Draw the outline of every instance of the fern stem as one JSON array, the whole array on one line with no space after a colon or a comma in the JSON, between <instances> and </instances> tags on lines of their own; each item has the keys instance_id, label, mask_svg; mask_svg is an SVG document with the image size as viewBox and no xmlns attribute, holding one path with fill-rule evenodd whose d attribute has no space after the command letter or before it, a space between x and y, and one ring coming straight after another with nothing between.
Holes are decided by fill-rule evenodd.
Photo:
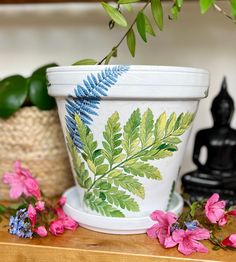
<instances>
[{"instance_id":1,"label":"fern stem","mask_svg":"<svg viewBox=\"0 0 236 262\"><path fill-rule=\"evenodd\" d=\"M129 32L133 27L135 25L137 16L136 16L134 20L131 24L127 31L126 32L120 40L112 49L101 61L96 64L100 65L105 61L112 52L113 50L117 50L122 43L125 39L127 36L127 35ZM148 0L146 4L138 11L138 13L144 11L149 4L150 4L151 0Z\"/></svg>"},{"instance_id":2,"label":"fern stem","mask_svg":"<svg viewBox=\"0 0 236 262\"><path fill-rule=\"evenodd\" d=\"M151 145L144 148L132 156L128 158L127 158L123 161L107 171L106 173L102 175L96 180L95 180L88 190L87 192L89 192L93 187L96 183L96 182L100 180L107 175L112 171L120 167L124 164L130 160L135 159L138 155L144 151L145 151L151 148L155 143L151 144ZM167 137L164 137L161 141L167 138L169 136L165 136Z\"/></svg>"}]
</instances>

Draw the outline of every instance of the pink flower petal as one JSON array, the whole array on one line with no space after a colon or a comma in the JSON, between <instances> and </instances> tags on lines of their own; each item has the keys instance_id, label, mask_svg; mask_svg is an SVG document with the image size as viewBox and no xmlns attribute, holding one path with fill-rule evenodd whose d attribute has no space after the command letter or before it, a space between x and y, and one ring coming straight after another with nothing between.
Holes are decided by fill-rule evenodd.
<instances>
[{"instance_id":1,"label":"pink flower petal","mask_svg":"<svg viewBox=\"0 0 236 262\"><path fill-rule=\"evenodd\" d=\"M219 195L215 193L208 199L206 204L205 207L205 213L207 217L211 223L216 223L225 216L225 210L224 210L226 203L225 201L218 201L219 199Z\"/></svg>"},{"instance_id":2,"label":"pink flower petal","mask_svg":"<svg viewBox=\"0 0 236 262\"><path fill-rule=\"evenodd\" d=\"M230 212L229 210L228 215L232 216L236 216L236 209L231 211Z\"/></svg>"},{"instance_id":3,"label":"pink flower petal","mask_svg":"<svg viewBox=\"0 0 236 262\"><path fill-rule=\"evenodd\" d=\"M56 212L59 219L63 219L67 216L66 215L63 210L62 208L56 208Z\"/></svg>"},{"instance_id":4,"label":"pink flower petal","mask_svg":"<svg viewBox=\"0 0 236 262\"><path fill-rule=\"evenodd\" d=\"M9 192L10 196L12 199L16 199L20 197L22 195L23 191L23 187L19 184L13 184L12 183L11 188Z\"/></svg>"},{"instance_id":5,"label":"pink flower petal","mask_svg":"<svg viewBox=\"0 0 236 262\"><path fill-rule=\"evenodd\" d=\"M154 238L157 238L157 233L159 229L159 225L158 224L154 224L151 228L147 229L146 234L147 232L148 237L156 239Z\"/></svg>"},{"instance_id":6,"label":"pink flower petal","mask_svg":"<svg viewBox=\"0 0 236 262\"><path fill-rule=\"evenodd\" d=\"M45 227L46 226L40 226L34 231L41 237L46 237L48 233Z\"/></svg>"},{"instance_id":7,"label":"pink flower petal","mask_svg":"<svg viewBox=\"0 0 236 262\"><path fill-rule=\"evenodd\" d=\"M56 220L52 222L51 223L49 227L49 231L54 235L57 236L63 233L64 232L64 228L63 223L61 220Z\"/></svg>"},{"instance_id":8,"label":"pink flower petal","mask_svg":"<svg viewBox=\"0 0 236 262\"><path fill-rule=\"evenodd\" d=\"M64 206L66 202L66 197L61 197L58 202L58 203L60 206Z\"/></svg>"},{"instance_id":9,"label":"pink flower petal","mask_svg":"<svg viewBox=\"0 0 236 262\"><path fill-rule=\"evenodd\" d=\"M37 201L35 205L36 210L40 212L41 212L45 210L45 202L43 201Z\"/></svg>"},{"instance_id":10,"label":"pink flower petal","mask_svg":"<svg viewBox=\"0 0 236 262\"><path fill-rule=\"evenodd\" d=\"M236 234L233 234L229 236L222 241L222 243L224 246L228 246L231 247L236 248Z\"/></svg>"},{"instance_id":11,"label":"pink flower petal","mask_svg":"<svg viewBox=\"0 0 236 262\"><path fill-rule=\"evenodd\" d=\"M65 229L71 230L73 231L77 229L75 228L77 228L79 224L71 218L67 216L63 219L63 225Z\"/></svg>"},{"instance_id":12,"label":"pink flower petal","mask_svg":"<svg viewBox=\"0 0 236 262\"><path fill-rule=\"evenodd\" d=\"M196 240L202 240L209 239L210 237L210 233L207 229L203 228L198 228L200 227L196 228L195 230L186 230L186 232L188 232L191 237L192 238Z\"/></svg>"},{"instance_id":13,"label":"pink flower petal","mask_svg":"<svg viewBox=\"0 0 236 262\"><path fill-rule=\"evenodd\" d=\"M178 243L182 242L185 236L185 231L182 229L177 229L179 230L175 230L172 234L172 237L174 241Z\"/></svg>"},{"instance_id":14,"label":"pink flower petal","mask_svg":"<svg viewBox=\"0 0 236 262\"><path fill-rule=\"evenodd\" d=\"M39 186L36 180L32 178L27 178L25 181L25 186L26 190L25 194L26 194L36 197L38 199L42 198L41 197L41 195L40 191Z\"/></svg>"},{"instance_id":15,"label":"pink flower petal","mask_svg":"<svg viewBox=\"0 0 236 262\"><path fill-rule=\"evenodd\" d=\"M35 226L36 222L36 213L37 215L36 210L31 204L28 206L28 216L31 222L33 228Z\"/></svg>"},{"instance_id":16,"label":"pink flower petal","mask_svg":"<svg viewBox=\"0 0 236 262\"><path fill-rule=\"evenodd\" d=\"M164 212L160 210L155 210L157 211L152 212L150 216L152 220L157 221L161 221L162 223L165 219L165 212Z\"/></svg>"},{"instance_id":17,"label":"pink flower petal","mask_svg":"<svg viewBox=\"0 0 236 262\"><path fill-rule=\"evenodd\" d=\"M171 248L177 245L177 244L170 235L169 237L167 237L165 238L163 246L166 248Z\"/></svg>"}]
</instances>

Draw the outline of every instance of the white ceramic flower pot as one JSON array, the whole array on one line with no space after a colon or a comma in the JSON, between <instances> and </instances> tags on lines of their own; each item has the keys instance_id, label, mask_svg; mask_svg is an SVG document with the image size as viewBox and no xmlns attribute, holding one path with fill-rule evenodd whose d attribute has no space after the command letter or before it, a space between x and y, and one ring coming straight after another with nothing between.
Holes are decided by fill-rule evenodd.
<instances>
[{"instance_id":1,"label":"white ceramic flower pot","mask_svg":"<svg viewBox=\"0 0 236 262\"><path fill-rule=\"evenodd\" d=\"M52 68L48 69L49 94L56 97L61 122L69 153L73 171L79 194L80 204L86 212L113 217L140 217L145 216L158 209L163 210L167 209L174 183L176 181L193 120L200 100L208 95L209 76L208 72L200 69L175 67L148 66L70 66Z\"/></svg>"}]
</instances>

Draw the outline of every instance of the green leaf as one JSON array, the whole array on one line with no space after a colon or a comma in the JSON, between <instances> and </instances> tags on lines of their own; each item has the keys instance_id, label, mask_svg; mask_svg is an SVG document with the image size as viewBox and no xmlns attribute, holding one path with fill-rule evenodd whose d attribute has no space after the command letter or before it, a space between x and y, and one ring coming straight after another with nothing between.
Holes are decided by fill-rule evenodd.
<instances>
[{"instance_id":1,"label":"green leaf","mask_svg":"<svg viewBox=\"0 0 236 262\"><path fill-rule=\"evenodd\" d=\"M191 124L195 116L195 114L191 113L185 113L182 118L181 125L181 129L185 129L189 128L189 127Z\"/></svg>"},{"instance_id":2,"label":"green leaf","mask_svg":"<svg viewBox=\"0 0 236 262\"><path fill-rule=\"evenodd\" d=\"M213 7L213 5L215 2L215 0L200 0L200 5L201 13L203 14L207 12L212 5Z\"/></svg>"},{"instance_id":3,"label":"green leaf","mask_svg":"<svg viewBox=\"0 0 236 262\"><path fill-rule=\"evenodd\" d=\"M180 9L177 5L173 5L175 6L172 6L171 10L172 18L173 20L177 20L179 15Z\"/></svg>"},{"instance_id":4,"label":"green leaf","mask_svg":"<svg viewBox=\"0 0 236 262\"><path fill-rule=\"evenodd\" d=\"M195 215L195 213L198 206L198 202L193 202L190 207L190 214L193 218Z\"/></svg>"},{"instance_id":5,"label":"green leaf","mask_svg":"<svg viewBox=\"0 0 236 262\"><path fill-rule=\"evenodd\" d=\"M54 67L58 65L56 64L49 64L40 68L33 72L29 80L28 85L29 91L28 95L30 102L41 110L49 110L55 107L56 106L55 99L52 97L48 95L47 86L48 86L48 82L46 76L46 72L47 68Z\"/></svg>"},{"instance_id":6,"label":"green leaf","mask_svg":"<svg viewBox=\"0 0 236 262\"><path fill-rule=\"evenodd\" d=\"M95 186L101 190L107 190L111 189L111 184L105 181L101 181L100 183Z\"/></svg>"},{"instance_id":7,"label":"green leaf","mask_svg":"<svg viewBox=\"0 0 236 262\"><path fill-rule=\"evenodd\" d=\"M150 22L147 16L144 14L145 23L145 27L146 33L151 34L149 35L155 36L156 35Z\"/></svg>"},{"instance_id":8,"label":"green leaf","mask_svg":"<svg viewBox=\"0 0 236 262\"><path fill-rule=\"evenodd\" d=\"M176 0L176 3L179 8L181 8L183 5L183 0Z\"/></svg>"},{"instance_id":9,"label":"green leaf","mask_svg":"<svg viewBox=\"0 0 236 262\"><path fill-rule=\"evenodd\" d=\"M83 150L86 155L86 158L90 160L92 160L94 156L93 154L95 150L94 151L93 142L93 136L88 128L83 122L80 118L78 114L75 114L75 120L77 125L78 133L80 137L81 141L83 145Z\"/></svg>"},{"instance_id":10,"label":"green leaf","mask_svg":"<svg viewBox=\"0 0 236 262\"><path fill-rule=\"evenodd\" d=\"M0 117L4 118L8 118L9 117L17 111L24 103L26 99L28 90L27 85L27 80L23 77L19 75L15 75L6 78L0 81Z\"/></svg>"},{"instance_id":11,"label":"green leaf","mask_svg":"<svg viewBox=\"0 0 236 262\"><path fill-rule=\"evenodd\" d=\"M165 133L165 128L166 126L167 116L165 112L161 114L157 120L155 124L155 128L154 133L155 137L155 141L157 141L164 137Z\"/></svg>"},{"instance_id":12,"label":"green leaf","mask_svg":"<svg viewBox=\"0 0 236 262\"><path fill-rule=\"evenodd\" d=\"M119 0L118 3L119 4L123 4L121 5L126 4L138 2L142 1L140 0Z\"/></svg>"},{"instance_id":13,"label":"green leaf","mask_svg":"<svg viewBox=\"0 0 236 262\"><path fill-rule=\"evenodd\" d=\"M88 189L90 188L92 184L92 180L89 176L88 170L85 167L85 163L81 161L81 159L75 147L70 145L70 142L67 143L67 144L69 148L71 155L76 175L76 179L79 185L83 188ZM67 141L70 141L70 139L67 135Z\"/></svg>"},{"instance_id":14,"label":"green leaf","mask_svg":"<svg viewBox=\"0 0 236 262\"><path fill-rule=\"evenodd\" d=\"M166 136L170 135L174 129L176 121L176 113L172 113L168 119L166 125Z\"/></svg>"},{"instance_id":15,"label":"green leaf","mask_svg":"<svg viewBox=\"0 0 236 262\"><path fill-rule=\"evenodd\" d=\"M127 22L124 16L115 8L108 4L104 2L101 3L103 7L107 13L111 18L114 22L123 27L126 27L127 26Z\"/></svg>"},{"instance_id":16,"label":"green leaf","mask_svg":"<svg viewBox=\"0 0 236 262\"><path fill-rule=\"evenodd\" d=\"M122 151L122 148L120 147L121 143L121 138L122 134L120 132L121 129L119 121L119 114L118 112L114 112L110 118L109 116L107 123L105 127L105 131L103 132L103 136L105 139L105 141L103 141L104 150L102 150L102 152L104 156L108 161L111 167L116 162L117 164L117 160L120 159L120 155Z\"/></svg>"},{"instance_id":17,"label":"green leaf","mask_svg":"<svg viewBox=\"0 0 236 262\"><path fill-rule=\"evenodd\" d=\"M105 65L109 64L110 61L112 57L117 57L117 51L118 53L117 48L113 47L115 48L112 48L111 52L107 55L105 61Z\"/></svg>"},{"instance_id":18,"label":"green leaf","mask_svg":"<svg viewBox=\"0 0 236 262\"><path fill-rule=\"evenodd\" d=\"M172 157L173 156L173 152L168 150L162 150L156 153L158 154L155 155L155 159L162 159L168 157Z\"/></svg>"},{"instance_id":19,"label":"green leaf","mask_svg":"<svg viewBox=\"0 0 236 262\"><path fill-rule=\"evenodd\" d=\"M125 159L126 155L125 154L121 154L115 157L113 163L114 161L114 164L120 163L121 162Z\"/></svg>"},{"instance_id":20,"label":"green leaf","mask_svg":"<svg viewBox=\"0 0 236 262\"><path fill-rule=\"evenodd\" d=\"M126 39L127 41L127 45L132 56L134 57L135 55L136 43L135 34L132 28L128 31Z\"/></svg>"},{"instance_id":21,"label":"green leaf","mask_svg":"<svg viewBox=\"0 0 236 262\"><path fill-rule=\"evenodd\" d=\"M232 0L230 1L231 9L231 13L234 18L236 18L236 0Z\"/></svg>"},{"instance_id":22,"label":"green leaf","mask_svg":"<svg viewBox=\"0 0 236 262\"><path fill-rule=\"evenodd\" d=\"M137 162L132 165L128 165L128 167L125 163L124 168L125 172L130 173L136 176L143 177L145 177L149 179L161 180L162 179L159 169L147 163L139 162Z\"/></svg>"},{"instance_id":23,"label":"green leaf","mask_svg":"<svg viewBox=\"0 0 236 262\"><path fill-rule=\"evenodd\" d=\"M123 213L119 210L111 205L105 200L97 197L91 192L86 192L84 196L84 200L86 205L93 210L105 216L114 217L125 217Z\"/></svg>"},{"instance_id":24,"label":"green leaf","mask_svg":"<svg viewBox=\"0 0 236 262\"><path fill-rule=\"evenodd\" d=\"M72 64L75 65L93 65L97 64L97 61L94 59L82 59L84 60L80 60Z\"/></svg>"},{"instance_id":25,"label":"green leaf","mask_svg":"<svg viewBox=\"0 0 236 262\"><path fill-rule=\"evenodd\" d=\"M145 18L143 12L139 12L136 18L136 23L137 29L140 35L144 42L147 42L146 33L146 27L145 29L146 25Z\"/></svg>"},{"instance_id":26,"label":"green leaf","mask_svg":"<svg viewBox=\"0 0 236 262\"><path fill-rule=\"evenodd\" d=\"M96 175L103 175L108 171L109 165L105 164L104 164L97 166L96 171Z\"/></svg>"},{"instance_id":27,"label":"green leaf","mask_svg":"<svg viewBox=\"0 0 236 262\"><path fill-rule=\"evenodd\" d=\"M89 159L88 158L87 163L89 168L95 175L97 171L96 172L96 167L93 162Z\"/></svg>"},{"instance_id":28,"label":"green leaf","mask_svg":"<svg viewBox=\"0 0 236 262\"><path fill-rule=\"evenodd\" d=\"M102 191L102 196L105 196L106 201L111 204L121 208L124 209L128 209L126 210L131 211L135 212L139 211L139 207L136 201L129 195L124 191L120 190L116 187L112 186L114 187L108 188L108 187Z\"/></svg>"},{"instance_id":29,"label":"green leaf","mask_svg":"<svg viewBox=\"0 0 236 262\"><path fill-rule=\"evenodd\" d=\"M140 139L142 146L142 148L149 146L154 142L153 131L154 124L153 115L152 111L149 108L143 115L141 120L140 131Z\"/></svg>"},{"instance_id":30,"label":"green leaf","mask_svg":"<svg viewBox=\"0 0 236 262\"><path fill-rule=\"evenodd\" d=\"M169 137L163 140L163 142L173 144L177 144L181 143L181 139L175 136L169 136Z\"/></svg>"},{"instance_id":31,"label":"green leaf","mask_svg":"<svg viewBox=\"0 0 236 262\"><path fill-rule=\"evenodd\" d=\"M162 31L163 27L163 10L161 2L161 0L151 0L151 8L154 19L159 29Z\"/></svg>"},{"instance_id":32,"label":"green leaf","mask_svg":"<svg viewBox=\"0 0 236 262\"><path fill-rule=\"evenodd\" d=\"M122 8L123 7L129 12L133 11L132 10L132 5L130 4L122 4Z\"/></svg>"},{"instance_id":33,"label":"green leaf","mask_svg":"<svg viewBox=\"0 0 236 262\"><path fill-rule=\"evenodd\" d=\"M0 204L0 214L4 214L7 208L4 206Z\"/></svg>"},{"instance_id":34,"label":"green leaf","mask_svg":"<svg viewBox=\"0 0 236 262\"><path fill-rule=\"evenodd\" d=\"M113 182L115 186L120 187L141 198L144 199L145 195L145 193L143 185L134 177L130 175L122 173L122 170L116 170L115 172L111 172L108 177L108 182L109 180L112 184Z\"/></svg>"},{"instance_id":35,"label":"green leaf","mask_svg":"<svg viewBox=\"0 0 236 262\"><path fill-rule=\"evenodd\" d=\"M122 144L124 150L126 151L127 157L134 154L139 151L139 129L141 120L140 111L139 109L136 109L131 115L124 127L123 139Z\"/></svg>"}]
</instances>

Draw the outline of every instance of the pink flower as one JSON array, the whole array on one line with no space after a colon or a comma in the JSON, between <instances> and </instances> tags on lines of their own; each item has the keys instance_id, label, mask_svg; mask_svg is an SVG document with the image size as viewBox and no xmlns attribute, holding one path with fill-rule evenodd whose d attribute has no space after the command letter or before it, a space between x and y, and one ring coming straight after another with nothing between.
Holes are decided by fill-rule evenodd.
<instances>
[{"instance_id":1,"label":"pink flower","mask_svg":"<svg viewBox=\"0 0 236 262\"><path fill-rule=\"evenodd\" d=\"M232 210L228 212L226 213L231 216L235 216L236 218L236 209L235 209L233 210Z\"/></svg>"},{"instance_id":2,"label":"pink flower","mask_svg":"<svg viewBox=\"0 0 236 262\"><path fill-rule=\"evenodd\" d=\"M236 234L233 234L223 240L222 243L224 246L228 246L231 247L236 248Z\"/></svg>"},{"instance_id":3,"label":"pink flower","mask_svg":"<svg viewBox=\"0 0 236 262\"><path fill-rule=\"evenodd\" d=\"M58 202L59 207L60 206L64 206L66 202L66 197L61 197Z\"/></svg>"},{"instance_id":4,"label":"pink flower","mask_svg":"<svg viewBox=\"0 0 236 262\"><path fill-rule=\"evenodd\" d=\"M204 253L208 252L208 250L204 245L197 241L200 240L209 239L210 235L209 231L205 229L201 228L197 228L194 230L188 230L190 229L185 230L179 229L180 230L175 230L172 234L172 238L175 243L178 244L178 250L185 255L189 255L194 252L200 252Z\"/></svg>"},{"instance_id":5,"label":"pink flower","mask_svg":"<svg viewBox=\"0 0 236 262\"><path fill-rule=\"evenodd\" d=\"M28 215L30 222L31 220L32 227L34 227L36 223L36 218L37 212L36 214L36 209L30 204L28 207Z\"/></svg>"},{"instance_id":6,"label":"pink flower","mask_svg":"<svg viewBox=\"0 0 236 262\"><path fill-rule=\"evenodd\" d=\"M56 220L52 222L51 223L49 227L49 231L54 235L57 236L63 233L64 232L64 228L63 223L61 219L57 219L59 220Z\"/></svg>"},{"instance_id":7,"label":"pink flower","mask_svg":"<svg viewBox=\"0 0 236 262\"><path fill-rule=\"evenodd\" d=\"M43 201L37 201L35 205L36 210L40 212L45 210L45 202Z\"/></svg>"},{"instance_id":8,"label":"pink flower","mask_svg":"<svg viewBox=\"0 0 236 262\"><path fill-rule=\"evenodd\" d=\"M56 208L56 211L58 218L63 220L66 216L66 215L63 210L62 208Z\"/></svg>"},{"instance_id":9,"label":"pink flower","mask_svg":"<svg viewBox=\"0 0 236 262\"><path fill-rule=\"evenodd\" d=\"M77 228L79 224L74 220L68 216L66 216L63 220L64 229L65 228L69 230L73 230L72 231L76 230L76 228Z\"/></svg>"},{"instance_id":10,"label":"pink flower","mask_svg":"<svg viewBox=\"0 0 236 262\"><path fill-rule=\"evenodd\" d=\"M33 196L37 198L37 199L41 198L41 195L38 183L37 182L32 176L29 170L21 167L21 165L20 161L16 161L13 166L14 170L14 172L8 172L4 174L3 178L3 182L6 184L10 185L11 189L10 190L10 197L14 199L18 198L23 194L25 194L25 196Z\"/></svg>"},{"instance_id":11,"label":"pink flower","mask_svg":"<svg viewBox=\"0 0 236 262\"><path fill-rule=\"evenodd\" d=\"M57 208L56 210L58 218L60 219L58 220L61 220L65 229L72 230L74 231L79 225L77 222L65 214L64 212L61 208Z\"/></svg>"},{"instance_id":12,"label":"pink flower","mask_svg":"<svg viewBox=\"0 0 236 262\"><path fill-rule=\"evenodd\" d=\"M36 229L34 232L36 233L41 237L46 237L48 233L45 227L46 226L40 226L37 228Z\"/></svg>"},{"instance_id":13,"label":"pink flower","mask_svg":"<svg viewBox=\"0 0 236 262\"><path fill-rule=\"evenodd\" d=\"M150 217L151 217L152 220L157 221L157 223L147 230L147 235L151 238L158 238L159 241L162 245L170 247L171 245L175 245L175 242L174 244L170 235L171 233L171 227L177 220L177 218L175 214L171 212L166 212L166 213L160 210L157 210L152 213Z\"/></svg>"},{"instance_id":14,"label":"pink flower","mask_svg":"<svg viewBox=\"0 0 236 262\"><path fill-rule=\"evenodd\" d=\"M208 200L205 206L205 213L210 222L215 224L218 223L219 225L223 225L227 222L225 216L225 205L226 205L225 201L219 201L219 195L216 193L214 193Z\"/></svg>"}]
</instances>

